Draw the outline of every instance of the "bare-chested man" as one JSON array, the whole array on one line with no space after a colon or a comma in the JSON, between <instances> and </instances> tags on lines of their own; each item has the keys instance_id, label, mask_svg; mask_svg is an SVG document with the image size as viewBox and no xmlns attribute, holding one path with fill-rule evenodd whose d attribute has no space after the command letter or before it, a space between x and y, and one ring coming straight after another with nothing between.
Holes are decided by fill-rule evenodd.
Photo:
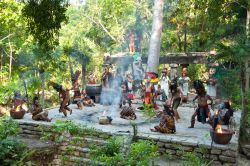
<instances>
[{"instance_id":1,"label":"bare-chested man","mask_svg":"<svg viewBox=\"0 0 250 166\"><path fill-rule=\"evenodd\" d=\"M191 126L188 128L194 128L195 121L195 117L198 116L198 121L204 123L202 124L206 123L206 118L209 118L211 121L211 115L210 111L208 107L208 100L212 101L210 102L211 106L213 106L213 102L212 98L208 95L207 95L204 87L202 82L198 80L196 81L194 81L194 87L196 90L197 95L193 100L193 104L198 98L198 108L197 108L192 116L191 121Z\"/></svg>"},{"instance_id":2,"label":"bare-chested man","mask_svg":"<svg viewBox=\"0 0 250 166\"><path fill-rule=\"evenodd\" d=\"M33 100L33 107L31 111L32 115L32 119L37 121L41 120L44 121L51 122L51 119L48 118L48 111L43 111L42 107L40 106L38 97L36 95Z\"/></svg>"},{"instance_id":3,"label":"bare-chested man","mask_svg":"<svg viewBox=\"0 0 250 166\"><path fill-rule=\"evenodd\" d=\"M52 82L49 82L49 85L53 86L54 89L58 92L59 92L59 96L61 100L59 112L63 112L64 116L67 117L67 111L71 112L69 113L72 114L72 110L68 107L70 104L70 98L69 89L66 89L62 87L62 85Z\"/></svg>"}]
</instances>

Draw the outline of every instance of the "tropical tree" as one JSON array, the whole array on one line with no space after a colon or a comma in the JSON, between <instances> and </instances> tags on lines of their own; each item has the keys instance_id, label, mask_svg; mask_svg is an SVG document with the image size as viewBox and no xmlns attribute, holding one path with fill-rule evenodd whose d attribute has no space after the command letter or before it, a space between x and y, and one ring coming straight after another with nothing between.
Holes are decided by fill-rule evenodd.
<instances>
[{"instance_id":1,"label":"tropical tree","mask_svg":"<svg viewBox=\"0 0 250 166\"><path fill-rule=\"evenodd\" d=\"M161 37L163 21L163 14L164 0L155 0L154 3L153 21L152 28L151 36L150 41L147 66L147 71L153 72L157 73L158 71L159 61L160 53L161 41Z\"/></svg>"}]
</instances>

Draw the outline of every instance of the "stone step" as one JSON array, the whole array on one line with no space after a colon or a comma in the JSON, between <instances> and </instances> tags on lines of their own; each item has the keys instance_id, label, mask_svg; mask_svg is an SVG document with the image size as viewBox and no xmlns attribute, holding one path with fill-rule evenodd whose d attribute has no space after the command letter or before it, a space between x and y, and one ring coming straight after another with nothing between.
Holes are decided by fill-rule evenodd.
<instances>
[{"instance_id":1,"label":"stone step","mask_svg":"<svg viewBox=\"0 0 250 166\"><path fill-rule=\"evenodd\" d=\"M53 160L52 165L62 165L66 166L81 165L94 165L98 166L99 165L104 165L100 162L92 161L89 159L81 157L70 156L64 155L63 156L59 155L56 157L58 158Z\"/></svg>"},{"instance_id":2,"label":"stone step","mask_svg":"<svg viewBox=\"0 0 250 166\"><path fill-rule=\"evenodd\" d=\"M41 132L39 131L27 130L23 129L22 132L24 134L38 135L39 137L41 134Z\"/></svg>"},{"instance_id":3,"label":"stone step","mask_svg":"<svg viewBox=\"0 0 250 166\"><path fill-rule=\"evenodd\" d=\"M21 137L29 139L39 139L41 137L38 135L24 134L20 134Z\"/></svg>"},{"instance_id":4,"label":"stone step","mask_svg":"<svg viewBox=\"0 0 250 166\"><path fill-rule=\"evenodd\" d=\"M77 142L82 142L80 141L85 142L87 142L89 144L90 143L94 143L99 145L103 145L106 144L107 141L104 141L103 139L96 137L72 137L71 140L77 140Z\"/></svg>"}]
</instances>

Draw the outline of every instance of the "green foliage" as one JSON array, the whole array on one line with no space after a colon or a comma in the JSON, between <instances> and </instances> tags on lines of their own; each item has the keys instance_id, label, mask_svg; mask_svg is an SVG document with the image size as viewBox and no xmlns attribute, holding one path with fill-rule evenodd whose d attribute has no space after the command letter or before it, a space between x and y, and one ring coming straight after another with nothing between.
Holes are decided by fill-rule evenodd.
<instances>
[{"instance_id":1,"label":"green foliage","mask_svg":"<svg viewBox=\"0 0 250 166\"><path fill-rule=\"evenodd\" d=\"M21 143L20 144L20 140L15 138L7 138L0 141L0 163L5 166L18 164L19 163L27 157L29 152L27 146Z\"/></svg>"},{"instance_id":2,"label":"green foliage","mask_svg":"<svg viewBox=\"0 0 250 166\"><path fill-rule=\"evenodd\" d=\"M150 162L156 159L157 159L158 155L159 155L157 151L158 151L158 146L147 140L139 140L139 141L130 145L130 147L128 157L128 164L131 165L143 165L145 166L150 164Z\"/></svg>"},{"instance_id":3,"label":"green foliage","mask_svg":"<svg viewBox=\"0 0 250 166\"><path fill-rule=\"evenodd\" d=\"M247 113L247 118L246 123L247 121L247 127L250 127L250 101L249 103L250 97L250 92L248 92L247 103L246 107ZM250 136L249 134L248 137Z\"/></svg>"},{"instance_id":4,"label":"green foliage","mask_svg":"<svg viewBox=\"0 0 250 166\"><path fill-rule=\"evenodd\" d=\"M7 138L8 137L13 136L17 136L17 135L20 131L18 124L10 118L3 116L5 117L0 117L0 140L3 140Z\"/></svg>"},{"instance_id":5,"label":"green foliage","mask_svg":"<svg viewBox=\"0 0 250 166\"><path fill-rule=\"evenodd\" d=\"M196 151L191 152L187 152L185 151L183 146L179 145L175 145L175 147L177 150L178 155L182 156L183 161L181 163L182 166L207 166L211 165L212 161L209 162L205 157L206 154L208 154L208 151L206 147L200 146L199 147ZM169 159L169 156L168 157Z\"/></svg>"},{"instance_id":6,"label":"green foliage","mask_svg":"<svg viewBox=\"0 0 250 166\"><path fill-rule=\"evenodd\" d=\"M27 23L29 32L40 45L47 50L54 48L54 46L59 44L58 39L59 31L61 27L61 23L66 21L67 19L65 13L67 9L68 4L63 0L43 0L39 1L35 0L28 0L25 5L22 11L23 16L26 18Z\"/></svg>"},{"instance_id":7,"label":"green foliage","mask_svg":"<svg viewBox=\"0 0 250 166\"><path fill-rule=\"evenodd\" d=\"M49 131L48 130L48 129L43 132L43 135L41 139L42 139L46 140L51 139L59 143L63 142L65 138L64 137L62 134L68 133L72 136L76 136L93 135L99 135L100 131L97 131L99 130L93 128L89 128L84 125L79 124L75 124L75 123L69 120L57 120L56 122L51 125Z\"/></svg>"},{"instance_id":8,"label":"green foliage","mask_svg":"<svg viewBox=\"0 0 250 166\"><path fill-rule=\"evenodd\" d=\"M144 115L150 118L154 117L155 115L156 117L156 112L155 112L152 104L144 104L143 107L143 111Z\"/></svg>"},{"instance_id":9,"label":"green foliage","mask_svg":"<svg viewBox=\"0 0 250 166\"><path fill-rule=\"evenodd\" d=\"M19 164L31 154L28 150L27 146L21 143L17 136L20 131L18 124L11 119L7 117L1 117L0 120L0 163L4 166Z\"/></svg>"},{"instance_id":10,"label":"green foliage","mask_svg":"<svg viewBox=\"0 0 250 166\"><path fill-rule=\"evenodd\" d=\"M223 98L228 99L232 101L234 107L239 107L241 103L240 104L241 99L240 92L240 78L238 77L239 69L231 69L226 70L218 71L219 73L219 77L218 81L221 86L220 85L221 94Z\"/></svg>"},{"instance_id":11,"label":"green foliage","mask_svg":"<svg viewBox=\"0 0 250 166\"><path fill-rule=\"evenodd\" d=\"M121 163L123 162L123 157L121 153L120 153L122 146L122 139L117 137L111 137L104 146L99 146L94 144L90 147L91 151L91 157L94 161L98 161L103 162L107 165L114 165L118 163L122 165Z\"/></svg>"},{"instance_id":12,"label":"green foliage","mask_svg":"<svg viewBox=\"0 0 250 166\"><path fill-rule=\"evenodd\" d=\"M122 141L121 138L113 137L112 138L108 140L107 144L102 147L96 145L92 145L91 150L91 158L96 161L100 161L104 163L106 165L122 165L141 166L145 166L150 165L150 162L156 160L159 154L157 153L158 149L158 146L149 141L141 140L130 145L129 144L129 148L128 153L125 154L121 152L122 145Z\"/></svg>"},{"instance_id":13,"label":"green foliage","mask_svg":"<svg viewBox=\"0 0 250 166\"><path fill-rule=\"evenodd\" d=\"M190 64L187 69L188 69L188 76L189 76L191 80L207 80L205 79L209 76L207 75L206 74L208 70L207 65L203 64Z\"/></svg>"}]
</instances>

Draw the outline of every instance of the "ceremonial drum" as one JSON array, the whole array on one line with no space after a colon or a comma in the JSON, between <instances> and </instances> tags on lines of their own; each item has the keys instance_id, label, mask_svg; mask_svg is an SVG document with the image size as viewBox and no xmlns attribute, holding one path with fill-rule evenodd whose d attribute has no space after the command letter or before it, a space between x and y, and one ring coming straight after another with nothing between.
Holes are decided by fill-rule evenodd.
<instances>
[{"instance_id":1,"label":"ceremonial drum","mask_svg":"<svg viewBox=\"0 0 250 166\"><path fill-rule=\"evenodd\" d=\"M102 89L102 88L101 84L87 84L86 87L86 93L90 98L94 100L94 102L98 103L100 102L99 100Z\"/></svg>"}]
</instances>

